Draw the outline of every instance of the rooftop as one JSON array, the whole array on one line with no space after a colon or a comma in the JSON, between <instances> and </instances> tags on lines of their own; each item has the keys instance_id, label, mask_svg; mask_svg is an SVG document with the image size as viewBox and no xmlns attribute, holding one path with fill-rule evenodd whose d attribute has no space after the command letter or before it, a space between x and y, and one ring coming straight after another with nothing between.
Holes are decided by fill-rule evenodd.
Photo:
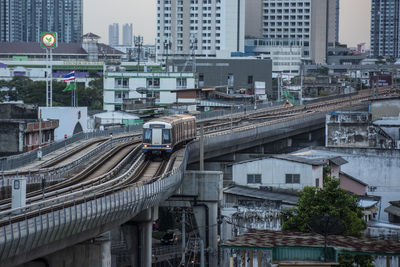
<instances>
[{"instance_id":1,"label":"rooftop","mask_svg":"<svg viewBox=\"0 0 400 267\"><path fill-rule=\"evenodd\" d=\"M311 233L289 232L266 230L249 229L247 233L238 236L221 245L225 248L252 249L272 249L277 246L284 247L315 247L319 248L324 247L324 238L322 235ZM380 240L372 238L365 238L346 236L333 235L328 237L328 246L333 247L336 251L352 254L386 255L400 256L400 242L389 240Z\"/></svg>"},{"instance_id":2,"label":"rooftop","mask_svg":"<svg viewBox=\"0 0 400 267\"><path fill-rule=\"evenodd\" d=\"M265 190L246 187L242 186L234 185L223 190L224 193L237 195L265 200L282 201L282 203L292 205L296 205L298 198L298 196L291 194L280 192L274 192Z\"/></svg>"}]
</instances>

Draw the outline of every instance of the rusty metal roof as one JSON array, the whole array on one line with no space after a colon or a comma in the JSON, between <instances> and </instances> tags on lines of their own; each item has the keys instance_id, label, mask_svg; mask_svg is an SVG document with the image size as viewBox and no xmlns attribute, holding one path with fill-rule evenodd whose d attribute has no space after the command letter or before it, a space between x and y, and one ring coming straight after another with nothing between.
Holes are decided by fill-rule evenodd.
<instances>
[{"instance_id":1,"label":"rusty metal roof","mask_svg":"<svg viewBox=\"0 0 400 267\"><path fill-rule=\"evenodd\" d=\"M227 248L247 249L251 248L258 249L271 249L276 246L297 247L324 247L324 238L322 235L311 233L289 232L266 230L249 229L248 232L237 237L222 244L222 247ZM400 255L400 242L389 240L380 240L372 238L363 238L348 236L341 236L333 235L328 237L328 246L335 248L336 251L357 254L386 255Z\"/></svg>"}]
</instances>

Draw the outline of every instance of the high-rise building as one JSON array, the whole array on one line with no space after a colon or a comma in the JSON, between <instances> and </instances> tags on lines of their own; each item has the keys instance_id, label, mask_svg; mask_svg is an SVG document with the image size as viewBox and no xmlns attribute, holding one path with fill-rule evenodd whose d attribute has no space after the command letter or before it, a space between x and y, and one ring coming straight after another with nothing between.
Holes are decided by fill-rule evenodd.
<instances>
[{"instance_id":1,"label":"high-rise building","mask_svg":"<svg viewBox=\"0 0 400 267\"><path fill-rule=\"evenodd\" d=\"M189 1L185 0L157 0L157 52L158 56L167 54L172 55L189 55L194 54L200 56L226 56L233 52L244 52L244 27L245 1L241 0L193 0Z\"/></svg>"},{"instance_id":2,"label":"high-rise building","mask_svg":"<svg viewBox=\"0 0 400 267\"><path fill-rule=\"evenodd\" d=\"M327 48L334 46L338 38L338 4L339 0L320 0L316 1L310 0L252 0L246 2L246 36L257 38L264 38L270 41L276 40L280 42L288 39L290 43L299 42L303 43L302 55L303 59L312 61L316 63L322 63L326 61Z\"/></svg>"},{"instance_id":3,"label":"high-rise building","mask_svg":"<svg viewBox=\"0 0 400 267\"><path fill-rule=\"evenodd\" d=\"M400 33L400 2L397 0L371 0L371 15L371 53L374 57L385 56L396 58L400 57L400 47L399 43Z\"/></svg>"},{"instance_id":4,"label":"high-rise building","mask_svg":"<svg viewBox=\"0 0 400 267\"><path fill-rule=\"evenodd\" d=\"M82 15L83 11L82 0L0 0L0 41L5 42L40 42L41 32L57 32L58 36L58 41L64 43L74 43L81 42L83 33L83 22Z\"/></svg>"},{"instance_id":5,"label":"high-rise building","mask_svg":"<svg viewBox=\"0 0 400 267\"><path fill-rule=\"evenodd\" d=\"M109 45L111 46L115 46L119 45L119 25L118 23L114 23L110 25L109 26Z\"/></svg>"},{"instance_id":6,"label":"high-rise building","mask_svg":"<svg viewBox=\"0 0 400 267\"><path fill-rule=\"evenodd\" d=\"M131 24L124 24L122 28L123 38L122 44L128 46L132 46L133 34L133 25Z\"/></svg>"}]
</instances>

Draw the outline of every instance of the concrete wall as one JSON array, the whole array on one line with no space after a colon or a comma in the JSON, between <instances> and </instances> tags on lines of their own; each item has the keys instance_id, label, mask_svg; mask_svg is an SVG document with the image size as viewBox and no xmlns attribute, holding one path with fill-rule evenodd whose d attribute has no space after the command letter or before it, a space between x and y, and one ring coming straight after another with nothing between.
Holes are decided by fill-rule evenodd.
<instances>
[{"instance_id":1,"label":"concrete wall","mask_svg":"<svg viewBox=\"0 0 400 267\"><path fill-rule=\"evenodd\" d=\"M400 200L400 159L400 151L391 150L369 149L352 149L326 148L328 149L314 150L305 150L293 153L294 155L311 157L336 156L342 156L348 163L341 166L341 170L367 184L368 184L367 194L382 197L381 202L380 211L377 217L388 222L388 214L382 210L390 205L389 201Z\"/></svg>"},{"instance_id":2,"label":"concrete wall","mask_svg":"<svg viewBox=\"0 0 400 267\"><path fill-rule=\"evenodd\" d=\"M383 117L398 117L400 114L400 99L389 99L387 100L381 100L372 102L370 106L370 110L372 115L372 121L378 120L382 118Z\"/></svg>"},{"instance_id":3,"label":"concrete wall","mask_svg":"<svg viewBox=\"0 0 400 267\"><path fill-rule=\"evenodd\" d=\"M199 82L199 87L211 87L228 85L228 74L233 74L234 78L233 89L236 90L243 88L252 88L253 84L248 84L248 77L253 76L253 83L256 81L261 81L265 82L267 95L272 96L272 61L269 59L239 59L196 59L196 71L198 76L203 75L204 79L204 83ZM179 60L175 60L174 63L180 70L184 65L184 61Z\"/></svg>"},{"instance_id":4,"label":"concrete wall","mask_svg":"<svg viewBox=\"0 0 400 267\"><path fill-rule=\"evenodd\" d=\"M246 3L245 29L245 36L247 37L251 37L262 38L262 32L263 34L262 25L262 19L263 1L261 0L247 0Z\"/></svg>"},{"instance_id":5,"label":"concrete wall","mask_svg":"<svg viewBox=\"0 0 400 267\"><path fill-rule=\"evenodd\" d=\"M33 105L19 104L0 104L0 119L37 119L37 109L38 108Z\"/></svg>"},{"instance_id":6,"label":"concrete wall","mask_svg":"<svg viewBox=\"0 0 400 267\"><path fill-rule=\"evenodd\" d=\"M8 155L16 153L23 152L23 131L25 130L26 124L20 122L14 121L16 122L10 121L0 121L0 155Z\"/></svg>"},{"instance_id":7,"label":"concrete wall","mask_svg":"<svg viewBox=\"0 0 400 267\"><path fill-rule=\"evenodd\" d=\"M366 148L392 148L393 144L392 140L386 138L379 133L380 132L380 128L371 124L371 114L367 112L333 112L326 115L326 147L343 147Z\"/></svg>"},{"instance_id":8,"label":"concrete wall","mask_svg":"<svg viewBox=\"0 0 400 267\"><path fill-rule=\"evenodd\" d=\"M358 195L365 195L366 193L366 187L368 187L364 185L359 183L360 182L355 181L349 177L345 174L341 173L339 177L340 177L340 188Z\"/></svg>"},{"instance_id":9,"label":"concrete wall","mask_svg":"<svg viewBox=\"0 0 400 267\"><path fill-rule=\"evenodd\" d=\"M55 141L63 140L66 133L69 138L74 134L75 128L79 123L82 128L83 132L88 132L89 130L87 110L87 107L40 107L39 110L42 110L42 119L55 119L59 120L59 127L55 129L54 136ZM80 116L78 115L80 111Z\"/></svg>"},{"instance_id":10,"label":"concrete wall","mask_svg":"<svg viewBox=\"0 0 400 267\"><path fill-rule=\"evenodd\" d=\"M314 186L316 179L320 179L320 184L322 184L322 167L313 169L313 166L305 164L283 160L268 158L270 159L265 159L246 162L235 164L233 165L232 170L233 181L235 184L244 185L257 188L261 186L271 186L296 190L301 189L305 186ZM261 184L247 184L247 174L261 174ZM300 184L286 184L286 174L300 174Z\"/></svg>"}]
</instances>

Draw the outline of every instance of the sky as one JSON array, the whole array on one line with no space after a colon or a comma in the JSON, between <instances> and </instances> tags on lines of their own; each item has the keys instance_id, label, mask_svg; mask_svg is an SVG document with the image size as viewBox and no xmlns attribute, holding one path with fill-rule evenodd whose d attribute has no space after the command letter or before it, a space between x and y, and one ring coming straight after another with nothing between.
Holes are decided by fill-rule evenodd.
<instances>
[{"instance_id":1,"label":"sky","mask_svg":"<svg viewBox=\"0 0 400 267\"><path fill-rule=\"evenodd\" d=\"M156 35L156 0L84 0L84 34L90 32L94 33L102 37L101 42L108 43L108 25L115 23L119 23L120 31L120 42L122 42L122 25L126 23L133 23L134 35L143 35L145 44L154 44ZM354 47L359 43L365 42L369 48L370 32L370 0L340 0L340 12L339 41L342 43L347 43L349 47Z\"/></svg>"}]
</instances>

